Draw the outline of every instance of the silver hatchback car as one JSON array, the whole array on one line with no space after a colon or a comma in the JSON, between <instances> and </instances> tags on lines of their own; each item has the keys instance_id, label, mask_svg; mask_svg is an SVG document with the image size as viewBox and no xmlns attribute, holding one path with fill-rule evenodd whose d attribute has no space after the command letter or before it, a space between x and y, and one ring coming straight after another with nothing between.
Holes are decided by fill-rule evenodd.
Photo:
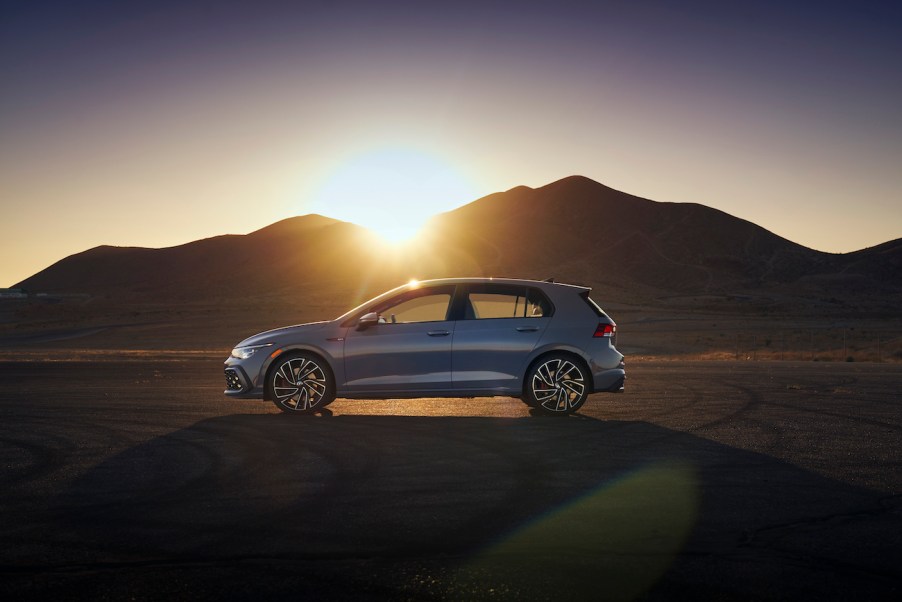
<instances>
[{"instance_id":1,"label":"silver hatchback car","mask_svg":"<svg viewBox=\"0 0 902 602\"><path fill-rule=\"evenodd\" d=\"M623 355L616 350L616 325L589 296L589 288L544 281L485 278L453 278L410 283L387 292L331 321L290 326L257 334L239 343L225 362L226 395L239 398L269 399L283 412L302 414L318 411L337 398L455 397L514 396L542 413L565 416L578 410L592 392L623 392L625 376Z\"/></svg>"}]
</instances>

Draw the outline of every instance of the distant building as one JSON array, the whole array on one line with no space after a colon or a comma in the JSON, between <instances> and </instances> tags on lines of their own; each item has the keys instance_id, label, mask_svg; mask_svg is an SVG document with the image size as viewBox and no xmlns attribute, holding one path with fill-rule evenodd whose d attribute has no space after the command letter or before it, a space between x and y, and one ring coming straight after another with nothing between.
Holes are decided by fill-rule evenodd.
<instances>
[{"instance_id":1,"label":"distant building","mask_svg":"<svg viewBox=\"0 0 902 602\"><path fill-rule=\"evenodd\" d=\"M13 288L0 288L0 299L23 299L28 298L29 294L25 289Z\"/></svg>"}]
</instances>

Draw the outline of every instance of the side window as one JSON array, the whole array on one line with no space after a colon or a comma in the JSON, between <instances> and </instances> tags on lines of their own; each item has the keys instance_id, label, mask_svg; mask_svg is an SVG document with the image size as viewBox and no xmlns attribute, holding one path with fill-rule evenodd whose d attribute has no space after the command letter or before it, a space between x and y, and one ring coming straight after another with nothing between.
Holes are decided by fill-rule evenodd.
<instances>
[{"instance_id":1,"label":"side window","mask_svg":"<svg viewBox=\"0 0 902 602\"><path fill-rule=\"evenodd\" d=\"M451 300L451 292L444 292L416 296L412 298L406 295L401 299L392 300L390 305L386 306L379 310L379 323L407 323L441 321L445 321Z\"/></svg>"},{"instance_id":2,"label":"side window","mask_svg":"<svg viewBox=\"0 0 902 602\"><path fill-rule=\"evenodd\" d=\"M540 291L536 289L528 289L527 296L527 317L548 317L552 315L553 311L551 304L547 297Z\"/></svg>"},{"instance_id":3,"label":"side window","mask_svg":"<svg viewBox=\"0 0 902 602\"><path fill-rule=\"evenodd\" d=\"M518 295L505 293L471 293L469 296L469 301L472 306L472 318L478 319L522 317L525 310L525 296L522 297Z\"/></svg>"},{"instance_id":4,"label":"side window","mask_svg":"<svg viewBox=\"0 0 902 602\"><path fill-rule=\"evenodd\" d=\"M469 293L465 309L465 319L517 318L532 317L547 317L552 313L550 304L542 293L534 289L511 286L484 285L473 288Z\"/></svg>"}]
</instances>

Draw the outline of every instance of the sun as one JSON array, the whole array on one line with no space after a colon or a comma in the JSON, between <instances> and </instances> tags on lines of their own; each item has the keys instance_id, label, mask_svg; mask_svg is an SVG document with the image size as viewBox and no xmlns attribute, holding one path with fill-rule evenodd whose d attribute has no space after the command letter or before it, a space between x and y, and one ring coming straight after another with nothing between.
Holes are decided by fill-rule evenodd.
<instances>
[{"instance_id":1,"label":"sun","mask_svg":"<svg viewBox=\"0 0 902 602\"><path fill-rule=\"evenodd\" d=\"M417 150L393 147L380 149L353 156L329 173L313 195L312 211L366 227L387 241L397 243L414 237L427 220L437 213L449 210L475 199L475 191L469 180L449 162L434 155Z\"/></svg>"}]
</instances>

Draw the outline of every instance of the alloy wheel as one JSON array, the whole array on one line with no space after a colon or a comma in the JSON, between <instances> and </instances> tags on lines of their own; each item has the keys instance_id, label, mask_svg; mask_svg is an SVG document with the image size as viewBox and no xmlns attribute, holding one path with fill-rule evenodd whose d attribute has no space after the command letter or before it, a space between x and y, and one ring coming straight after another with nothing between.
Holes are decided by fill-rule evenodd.
<instances>
[{"instance_id":1,"label":"alloy wheel","mask_svg":"<svg viewBox=\"0 0 902 602\"><path fill-rule=\"evenodd\" d=\"M323 368L314 360L304 357L298 357L286 360L273 372L272 381L272 392L275 400L281 407L291 411L301 411L313 409L321 404L328 390L328 382Z\"/></svg>"},{"instance_id":2,"label":"alloy wheel","mask_svg":"<svg viewBox=\"0 0 902 602\"><path fill-rule=\"evenodd\" d=\"M546 410L553 412L572 412L581 404L586 392L586 387L583 372L575 363L567 359L555 358L542 363L534 370L531 385L532 395L536 403Z\"/></svg>"}]
</instances>

